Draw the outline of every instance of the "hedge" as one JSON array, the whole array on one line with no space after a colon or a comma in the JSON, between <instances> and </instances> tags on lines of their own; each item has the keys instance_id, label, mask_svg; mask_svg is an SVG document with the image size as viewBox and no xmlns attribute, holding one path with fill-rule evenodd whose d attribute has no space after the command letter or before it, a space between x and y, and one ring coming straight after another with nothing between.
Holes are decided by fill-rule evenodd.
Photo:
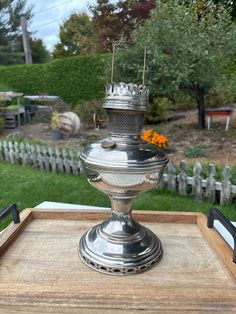
<instances>
[{"instance_id":1,"label":"hedge","mask_svg":"<svg viewBox=\"0 0 236 314\"><path fill-rule=\"evenodd\" d=\"M99 55L93 55L91 56L72 57L68 58L60 59L48 63L28 65L4 66L0 66L0 84L9 86L13 91L22 92L26 95L34 95L45 94L58 96L66 102L73 105L80 101L87 101L95 99L101 99L104 95L104 76L106 61L109 56Z\"/></svg>"}]
</instances>

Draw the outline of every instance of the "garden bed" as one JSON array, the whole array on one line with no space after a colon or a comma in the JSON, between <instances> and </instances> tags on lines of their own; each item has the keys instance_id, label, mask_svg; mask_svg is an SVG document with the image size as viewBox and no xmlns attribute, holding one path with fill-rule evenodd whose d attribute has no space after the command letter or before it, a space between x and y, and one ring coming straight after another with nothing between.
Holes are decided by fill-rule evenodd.
<instances>
[{"instance_id":1,"label":"garden bed","mask_svg":"<svg viewBox=\"0 0 236 314\"><path fill-rule=\"evenodd\" d=\"M178 163L184 159L190 162L200 161L202 162L226 165L234 165L236 158L236 143L235 139L236 133L236 113L234 113L232 119L229 132L225 132L225 117L219 117L214 120L213 127L210 131L206 130L199 130L196 123L197 119L197 112L195 111L184 112L186 118L176 121L168 122L164 122L157 125L149 125L145 126L145 129L151 128L169 137L169 146L168 157L174 162ZM79 133L73 137L66 140L60 139L62 140L55 141L51 139L51 131L48 123L41 122L24 125L14 130L5 130L1 137L13 136L14 135L22 137L27 141L28 140L39 142L58 147L79 147L83 146L87 143L101 138L106 134L107 130L104 128L98 131L82 127Z\"/></svg>"}]
</instances>

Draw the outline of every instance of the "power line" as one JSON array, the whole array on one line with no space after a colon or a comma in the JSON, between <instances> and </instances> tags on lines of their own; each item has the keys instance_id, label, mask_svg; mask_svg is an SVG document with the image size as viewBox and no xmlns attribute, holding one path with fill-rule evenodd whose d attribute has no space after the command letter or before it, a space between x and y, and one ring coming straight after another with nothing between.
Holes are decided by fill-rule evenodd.
<instances>
[{"instance_id":1,"label":"power line","mask_svg":"<svg viewBox=\"0 0 236 314\"><path fill-rule=\"evenodd\" d=\"M69 2L72 2L76 0L67 0L59 3L58 3L55 5L47 7L46 8L39 11L33 14L35 15L39 14L50 9L58 7Z\"/></svg>"},{"instance_id":2,"label":"power line","mask_svg":"<svg viewBox=\"0 0 236 314\"><path fill-rule=\"evenodd\" d=\"M46 23L39 25L34 26L35 29L41 28L48 25L61 21L61 19L59 19Z\"/></svg>"},{"instance_id":3,"label":"power line","mask_svg":"<svg viewBox=\"0 0 236 314\"><path fill-rule=\"evenodd\" d=\"M68 0L61 2L55 5L51 6L48 7L33 14L36 15L40 13L48 10L54 8L58 7L65 4L69 2L72 2L76 0ZM34 26L35 29L41 28L48 25L61 21L61 19L59 19L46 23Z\"/></svg>"}]
</instances>

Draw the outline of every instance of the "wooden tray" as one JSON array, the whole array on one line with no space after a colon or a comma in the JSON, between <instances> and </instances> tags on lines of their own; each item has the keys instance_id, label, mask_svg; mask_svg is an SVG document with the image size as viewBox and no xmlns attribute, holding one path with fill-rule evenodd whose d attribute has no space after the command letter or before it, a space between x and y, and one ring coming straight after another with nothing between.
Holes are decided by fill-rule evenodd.
<instances>
[{"instance_id":1,"label":"wooden tray","mask_svg":"<svg viewBox=\"0 0 236 314\"><path fill-rule=\"evenodd\" d=\"M17 225L11 224L3 233L0 238L0 314L14 314L81 313L149 313L231 313L236 311L236 267L232 260L232 250L215 229L207 229L207 219L202 213L157 212L139 211L134 212L134 217L160 236L164 251L163 259L155 268L144 273L132 276L111 276L94 271L82 263L77 254L77 248L81 235L89 228L108 216L109 212L84 212L77 210L71 210L25 209L21 214L21 223Z\"/></svg>"}]
</instances>

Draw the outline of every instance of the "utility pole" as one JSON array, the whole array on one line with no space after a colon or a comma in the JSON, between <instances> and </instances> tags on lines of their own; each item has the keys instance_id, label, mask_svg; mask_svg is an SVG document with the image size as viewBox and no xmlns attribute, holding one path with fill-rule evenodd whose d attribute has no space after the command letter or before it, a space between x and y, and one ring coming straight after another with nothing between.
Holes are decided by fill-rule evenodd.
<instances>
[{"instance_id":1,"label":"utility pole","mask_svg":"<svg viewBox=\"0 0 236 314\"><path fill-rule=\"evenodd\" d=\"M30 64L34 63L32 61L31 48L30 50L29 38L27 30L27 24L26 19L25 17L21 17L20 22L21 20L22 36L23 40L23 44L25 56L25 62L26 64Z\"/></svg>"}]
</instances>

